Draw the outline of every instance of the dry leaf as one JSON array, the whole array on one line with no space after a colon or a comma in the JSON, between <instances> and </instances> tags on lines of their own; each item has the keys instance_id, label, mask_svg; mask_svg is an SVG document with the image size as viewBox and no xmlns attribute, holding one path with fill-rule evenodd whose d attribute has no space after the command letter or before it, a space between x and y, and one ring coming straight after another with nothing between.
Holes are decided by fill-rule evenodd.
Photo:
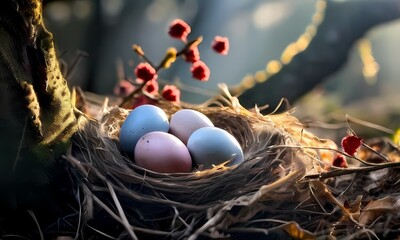
<instances>
[{"instance_id":1,"label":"dry leaf","mask_svg":"<svg viewBox=\"0 0 400 240\"><path fill-rule=\"evenodd\" d=\"M368 225L374 221L380 216L386 213L390 213L390 212L394 213L399 212L400 208L400 199L396 197L392 196L387 196L387 197L369 202L366 206L362 211L360 217L359 223L364 225Z\"/></svg>"}]
</instances>

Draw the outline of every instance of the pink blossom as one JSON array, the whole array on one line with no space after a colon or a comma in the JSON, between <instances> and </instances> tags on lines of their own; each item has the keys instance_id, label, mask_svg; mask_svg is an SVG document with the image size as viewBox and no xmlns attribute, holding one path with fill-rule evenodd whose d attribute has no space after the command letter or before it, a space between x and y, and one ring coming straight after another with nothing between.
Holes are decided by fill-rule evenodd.
<instances>
[{"instance_id":1,"label":"pink blossom","mask_svg":"<svg viewBox=\"0 0 400 240\"><path fill-rule=\"evenodd\" d=\"M193 63L200 60L200 54L197 46L189 48L185 51L183 57L187 62L191 62Z\"/></svg>"},{"instance_id":2,"label":"pink blossom","mask_svg":"<svg viewBox=\"0 0 400 240\"><path fill-rule=\"evenodd\" d=\"M114 94L118 96L126 97L127 96L134 91L135 87L134 88L133 84L126 80L121 80L117 85L114 90Z\"/></svg>"},{"instance_id":3,"label":"pink blossom","mask_svg":"<svg viewBox=\"0 0 400 240\"><path fill-rule=\"evenodd\" d=\"M145 62L137 65L135 69L135 74L137 78L141 79L145 82L153 80L156 80L158 76L156 71L149 63Z\"/></svg>"},{"instance_id":4,"label":"pink blossom","mask_svg":"<svg viewBox=\"0 0 400 240\"><path fill-rule=\"evenodd\" d=\"M217 36L216 36L213 41L212 46L213 50L222 55L227 55L229 50L229 39L225 37Z\"/></svg>"},{"instance_id":5,"label":"pink blossom","mask_svg":"<svg viewBox=\"0 0 400 240\"><path fill-rule=\"evenodd\" d=\"M179 39L186 42L188 34L191 32L191 27L184 21L180 19L174 19L176 20L172 21L169 27L169 32L168 32L171 37Z\"/></svg>"},{"instance_id":6,"label":"pink blossom","mask_svg":"<svg viewBox=\"0 0 400 240\"><path fill-rule=\"evenodd\" d=\"M192 73L192 77L199 80L203 81L207 81L208 80L210 75L210 71L207 65L202 61L196 61L198 62L194 62L190 70Z\"/></svg>"},{"instance_id":7,"label":"pink blossom","mask_svg":"<svg viewBox=\"0 0 400 240\"><path fill-rule=\"evenodd\" d=\"M145 91L150 94L152 95L156 95L158 94L159 86L157 81L155 80L151 80L147 82L144 87L144 91Z\"/></svg>"},{"instance_id":8,"label":"pink blossom","mask_svg":"<svg viewBox=\"0 0 400 240\"><path fill-rule=\"evenodd\" d=\"M180 91L176 86L172 85L165 85L162 91L162 94L163 98L169 101L177 103L180 101Z\"/></svg>"}]
</instances>

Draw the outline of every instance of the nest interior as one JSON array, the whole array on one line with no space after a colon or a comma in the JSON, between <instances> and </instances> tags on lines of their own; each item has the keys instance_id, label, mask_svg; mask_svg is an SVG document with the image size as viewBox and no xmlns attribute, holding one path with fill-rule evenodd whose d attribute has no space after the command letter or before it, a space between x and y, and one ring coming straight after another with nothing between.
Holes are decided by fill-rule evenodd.
<instances>
[{"instance_id":1,"label":"nest interior","mask_svg":"<svg viewBox=\"0 0 400 240\"><path fill-rule=\"evenodd\" d=\"M230 168L222 164L211 169L183 174L167 174L152 172L138 166L120 151L118 143L119 128L130 111L116 107L104 107L97 119L84 120L79 131L73 136L71 146L67 154L58 160L60 167L57 190L62 186L62 193L51 203L57 206L57 212L51 214L43 209L29 212L25 217L36 220L29 225L35 231L26 231L27 237L65 236L81 239L244 239L286 238L301 239L337 238L358 239L376 237L393 237L399 234L399 182L398 163L389 160L381 163L368 163L367 157L356 167L343 169L326 166L339 151L332 141L318 138L305 130L300 122L288 112L263 116L258 113L241 108L232 97L225 105L189 106L208 115L216 126L224 129L233 134L244 150L245 162ZM160 106L170 115L183 107L160 102ZM368 155L368 158L385 156L376 152ZM398 148L392 148L392 155L398 155Z\"/></svg>"}]
</instances>

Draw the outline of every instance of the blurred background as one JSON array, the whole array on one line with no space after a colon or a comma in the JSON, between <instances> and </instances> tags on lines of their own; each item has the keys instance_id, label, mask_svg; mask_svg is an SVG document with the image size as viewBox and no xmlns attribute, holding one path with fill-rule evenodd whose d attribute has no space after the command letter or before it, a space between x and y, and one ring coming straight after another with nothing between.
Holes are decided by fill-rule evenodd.
<instances>
[{"instance_id":1,"label":"blurred background","mask_svg":"<svg viewBox=\"0 0 400 240\"><path fill-rule=\"evenodd\" d=\"M193 103L199 103L218 93L218 83L226 83L231 86L238 84L247 77L262 76L271 60L280 59L288 45L296 41L305 31L310 30L310 25L316 25L320 19L316 19L316 13L324 1L310 0L297 1L293 0L152 0L79 0L61 1L45 1L44 15L47 26L54 34L59 56L67 64L69 85L79 85L84 90L106 95L113 94L113 89L120 79L117 73L117 61L123 62L125 76L133 78L133 68L140 60L131 49L132 44L139 44L154 63L161 61L167 48L173 46L179 48L183 46L181 42L170 38L167 33L169 23L178 17L189 23L192 29L189 39L194 39L201 35L204 39L199 48L202 60L207 63L211 71L210 80L206 83L193 80L189 71L190 65L182 60L176 62L170 69L161 71L159 75L163 81L172 82L178 81L185 84L182 90L182 100ZM312 116L313 121L328 121L338 116L344 117L346 113L392 128L399 128L400 114L399 106L400 74L400 20L394 20L377 26L368 31L366 39L353 46L346 64L338 71L326 78L315 88L306 95L291 103L297 108L296 115L303 119ZM226 57L214 53L210 46L215 35L227 36L230 41L230 52ZM86 55L79 58L78 64L73 64L79 54ZM371 1L348 0L361 4ZM262 91L268 94L268 89L259 89Z\"/></svg>"}]
</instances>

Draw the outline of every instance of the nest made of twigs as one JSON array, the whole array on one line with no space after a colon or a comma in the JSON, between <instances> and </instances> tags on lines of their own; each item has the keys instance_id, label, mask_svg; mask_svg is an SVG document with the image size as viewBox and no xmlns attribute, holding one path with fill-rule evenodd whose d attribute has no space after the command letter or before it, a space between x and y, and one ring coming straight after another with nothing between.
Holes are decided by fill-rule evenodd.
<instances>
[{"instance_id":1,"label":"nest made of twigs","mask_svg":"<svg viewBox=\"0 0 400 240\"><path fill-rule=\"evenodd\" d=\"M129 111L116 107L104 107L97 120L88 120L73 138L71 149L66 157L75 190L79 204L79 218L76 235L81 237L96 236L100 238L165 239L252 239L270 237L282 238L309 239L332 237L365 238L371 236L397 234L393 229L400 226L399 221L398 207L383 212L391 213L390 219L366 216L360 223L360 211L367 209L366 193L360 184L373 181L367 172L383 169L394 176L400 176L396 171L381 165L355 169L337 169L327 166L338 151L334 143L329 140L322 140L304 130L300 122L289 112L265 116L242 108L234 97L227 97L204 105L188 106L207 115L217 127L223 128L234 135L244 150L245 162L232 168L221 164L209 170L192 172L185 174L166 174L149 171L136 165L120 151L118 144L119 129ZM184 106L180 106L159 102L160 106L170 115ZM382 190L377 199L386 202L387 191ZM387 183L388 179L374 179L375 184L381 185ZM359 190L353 192L347 191L352 185ZM398 182L395 183L395 195L399 189ZM372 220L375 225L366 226ZM357 172L357 176L348 174ZM361 175L365 178L360 183ZM389 200L396 201L396 197ZM383 227L382 222L388 224Z\"/></svg>"}]
</instances>

